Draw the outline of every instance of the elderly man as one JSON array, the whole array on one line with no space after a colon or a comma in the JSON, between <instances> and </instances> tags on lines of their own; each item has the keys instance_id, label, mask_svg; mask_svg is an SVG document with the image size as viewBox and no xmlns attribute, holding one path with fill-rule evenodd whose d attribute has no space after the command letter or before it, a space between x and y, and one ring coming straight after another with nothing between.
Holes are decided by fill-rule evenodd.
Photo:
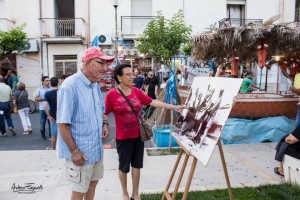
<instances>
[{"instance_id":1,"label":"elderly man","mask_svg":"<svg viewBox=\"0 0 300 200\"><path fill-rule=\"evenodd\" d=\"M13 136L17 135L16 134L16 133L14 130L14 129L11 117L11 109L12 95L12 91L10 87L4 83L4 79L3 76L0 75L0 133L1 131L0 136L7 136L5 125L5 118L7 122L7 124Z\"/></svg>"},{"instance_id":2,"label":"elderly man","mask_svg":"<svg viewBox=\"0 0 300 200\"><path fill-rule=\"evenodd\" d=\"M75 200L83 199L90 200L94 198L95 189L98 182L103 176L103 154L102 139L108 138L108 123L101 118L104 112L104 104L103 99L98 82L102 75L107 69L107 65L113 63L114 57L108 56L103 53L100 48L92 47L85 50L82 56L82 60L83 64L81 69L75 74L67 78L60 87L58 92L57 113L57 117L56 121L58 126L59 131L57 139L58 158L66 158L66 168L67 178L72 185L72 192L71 199Z\"/></svg>"}]
</instances>

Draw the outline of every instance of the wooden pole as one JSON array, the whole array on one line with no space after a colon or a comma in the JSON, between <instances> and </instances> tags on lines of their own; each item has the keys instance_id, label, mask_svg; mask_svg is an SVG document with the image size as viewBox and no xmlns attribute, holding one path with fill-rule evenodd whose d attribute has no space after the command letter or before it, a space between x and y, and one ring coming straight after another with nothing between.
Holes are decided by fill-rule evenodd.
<instances>
[{"instance_id":1,"label":"wooden pole","mask_svg":"<svg viewBox=\"0 0 300 200\"><path fill-rule=\"evenodd\" d=\"M230 199L231 200L233 200L233 194L231 188L230 182L227 169L225 160L223 151L222 146L219 138L218 143L219 151L222 162L223 169L226 181L227 186Z\"/></svg>"},{"instance_id":2,"label":"wooden pole","mask_svg":"<svg viewBox=\"0 0 300 200\"><path fill-rule=\"evenodd\" d=\"M169 189L171 184L174 177L174 175L176 171L182 156L184 151L182 148L179 153L173 169L169 179L167 185L165 189L164 195L163 195L161 200L164 200L164 198L167 192L168 195L168 191Z\"/></svg>"},{"instance_id":3,"label":"wooden pole","mask_svg":"<svg viewBox=\"0 0 300 200\"><path fill-rule=\"evenodd\" d=\"M169 152L171 152L172 142L172 134L171 134L173 126L173 110L170 110L171 114L170 130L169 141ZM171 100L171 105L173 103L173 99L171 97L170 102Z\"/></svg>"},{"instance_id":4,"label":"wooden pole","mask_svg":"<svg viewBox=\"0 0 300 200\"><path fill-rule=\"evenodd\" d=\"M194 157L191 168L188 178L185 188L183 195L182 200L186 200L188 195L189 190L191 183L195 170L197 163L197 158Z\"/></svg>"},{"instance_id":5,"label":"wooden pole","mask_svg":"<svg viewBox=\"0 0 300 200\"><path fill-rule=\"evenodd\" d=\"M172 200L175 200L177 195L180 184L182 180L182 178L184 174L186 167L189 157L189 156L190 155L186 154L181 170L177 181L176 184L173 194Z\"/></svg>"}]
</instances>

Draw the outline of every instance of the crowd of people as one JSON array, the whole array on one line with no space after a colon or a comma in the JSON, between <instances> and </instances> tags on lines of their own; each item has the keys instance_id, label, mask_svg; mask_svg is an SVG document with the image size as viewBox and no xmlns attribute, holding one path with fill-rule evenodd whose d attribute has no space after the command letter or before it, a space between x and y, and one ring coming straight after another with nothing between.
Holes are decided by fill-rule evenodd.
<instances>
[{"instance_id":1,"label":"crowd of people","mask_svg":"<svg viewBox=\"0 0 300 200\"><path fill-rule=\"evenodd\" d=\"M8 128L13 136L16 136L17 134L14 128L14 124L11 116L12 112L17 112L20 118L23 130L23 134L26 135L31 134L33 130L29 115L30 108L29 99L29 94L24 83L19 81L16 71L8 70L5 77L0 76L0 136L7 136L6 125L7 123ZM35 93L35 101L39 103L40 127L40 131L42 139L46 140L45 129L45 125L48 120L49 126L49 140L51 140L51 147L49 148L54 150L56 145L56 141L57 129L55 120L56 118L56 94L58 89L58 85L62 84L62 83L67 76L63 75L59 81L56 77L51 77L51 88L50 85L50 80L48 76L43 76L41 80L43 85L37 89Z\"/></svg>"}]
</instances>

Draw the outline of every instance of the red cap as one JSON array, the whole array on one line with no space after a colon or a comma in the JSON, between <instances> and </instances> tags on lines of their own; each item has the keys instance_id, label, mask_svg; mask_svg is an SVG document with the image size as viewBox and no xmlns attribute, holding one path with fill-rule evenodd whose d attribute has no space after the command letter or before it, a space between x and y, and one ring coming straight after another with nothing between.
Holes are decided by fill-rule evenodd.
<instances>
[{"instance_id":1,"label":"red cap","mask_svg":"<svg viewBox=\"0 0 300 200\"><path fill-rule=\"evenodd\" d=\"M95 58L99 58L103 60L105 60L109 63L113 62L115 58L113 56L109 56L105 54L101 51L101 48L97 47L91 47L87 49L83 52L82 57L82 62L86 62L87 61Z\"/></svg>"}]
</instances>

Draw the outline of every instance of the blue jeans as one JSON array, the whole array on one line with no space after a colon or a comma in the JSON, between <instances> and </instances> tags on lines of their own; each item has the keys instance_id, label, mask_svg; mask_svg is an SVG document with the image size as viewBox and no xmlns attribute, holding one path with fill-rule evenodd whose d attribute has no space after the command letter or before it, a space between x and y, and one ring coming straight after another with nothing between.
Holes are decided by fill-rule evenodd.
<instances>
[{"instance_id":1,"label":"blue jeans","mask_svg":"<svg viewBox=\"0 0 300 200\"><path fill-rule=\"evenodd\" d=\"M58 128L56 122L57 121L51 122L50 120L50 124L51 134L53 136L57 136Z\"/></svg>"},{"instance_id":2,"label":"blue jeans","mask_svg":"<svg viewBox=\"0 0 300 200\"><path fill-rule=\"evenodd\" d=\"M44 110L39 110L40 118L40 131L43 138L45 138L46 137L45 132L45 128L46 122L47 120L48 122L49 132L49 138L51 138L50 124L49 119L48 121L47 119L47 118L46 114Z\"/></svg>"},{"instance_id":3,"label":"blue jeans","mask_svg":"<svg viewBox=\"0 0 300 200\"><path fill-rule=\"evenodd\" d=\"M298 105L297 108L296 120L295 125L296 129L300 124L300 105Z\"/></svg>"},{"instance_id":4,"label":"blue jeans","mask_svg":"<svg viewBox=\"0 0 300 200\"><path fill-rule=\"evenodd\" d=\"M12 121L11 115L11 111L10 102L0 102L0 113L1 111L0 118L0 130L2 133L2 134L6 133L5 121L5 119L9 128L14 128Z\"/></svg>"}]
</instances>

